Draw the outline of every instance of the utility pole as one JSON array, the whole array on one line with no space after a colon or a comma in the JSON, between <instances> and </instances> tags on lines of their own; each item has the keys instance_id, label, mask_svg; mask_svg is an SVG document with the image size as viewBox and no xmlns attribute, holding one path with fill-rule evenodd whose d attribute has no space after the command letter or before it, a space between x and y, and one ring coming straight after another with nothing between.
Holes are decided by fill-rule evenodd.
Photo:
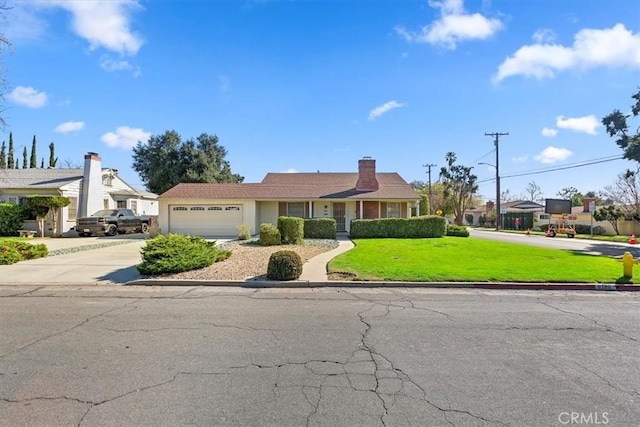
<instances>
[{"instance_id":1,"label":"utility pole","mask_svg":"<svg viewBox=\"0 0 640 427\"><path fill-rule=\"evenodd\" d=\"M429 213L431 216L432 212L432 202L431 204L432 199L432 195L431 176L431 168L437 166L436 164L427 164L422 166L428 168L428 180L429 200Z\"/></svg>"},{"instance_id":2,"label":"utility pole","mask_svg":"<svg viewBox=\"0 0 640 427\"><path fill-rule=\"evenodd\" d=\"M498 132L494 132L492 133L485 133L485 136L491 136L495 138L494 141L496 156L496 161L495 165L496 173L496 230L499 230L501 227L501 219L500 192L500 187L499 164L499 136L507 136L510 134L508 132L504 133Z\"/></svg>"}]
</instances>

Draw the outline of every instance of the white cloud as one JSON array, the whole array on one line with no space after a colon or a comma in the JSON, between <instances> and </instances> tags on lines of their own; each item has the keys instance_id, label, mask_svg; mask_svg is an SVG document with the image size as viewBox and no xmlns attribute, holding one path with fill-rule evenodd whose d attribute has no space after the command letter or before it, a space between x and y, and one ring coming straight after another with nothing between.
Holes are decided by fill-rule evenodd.
<instances>
[{"instance_id":1,"label":"white cloud","mask_svg":"<svg viewBox=\"0 0 640 427\"><path fill-rule=\"evenodd\" d=\"M550 128L544 127L541 132L543 136L548 137L554 137L557 135L558 131L558 130L554 128Z\"/></svg>"},{"instance_id":2,"label":"white cloud","mask_svg":"<svg viewBox=\"0 0 640 427\"><path fill-rule=\"evenodd\" d=\"M375 108L369 113L368 120L372 121L381 116L385 114L389 111L396 108L400 108L405 106L405 104L397 102L396 100L393 100Z\"/></svg>"},{"instance_id":3,"label":"white cloud","mask_svg":"<svg viewBox=\"0 0 640 427\"><path fill-rule=\"evenodd\" d=\"M100 67L109 72L118 71L128 70L132 69L132 65L128 61L124 60L114 60L110 58L106 57L101 57Z\"/></svg>"},{"instance_id":4,"label":"white cloud","mask_svg":"<svg viewBox=\"0 0 640 427\"><path fill-rule=\"evenodd\" d=\"M549 164L555 163L566 159L572 155L572 152L567 149L550 146L545 148L541 153L535 156L535 159L542 163Z\"/></svg>"},{"instance_id":5,"label":"white cloud","mask_svg":"<svg viewBox=\"0 0 640 427\"><path fill-rule=\"evenodd\" d=\"M17 86L12 92L8 94L7 98L17 104L29 107L30 108L40 108L47 104L47 93L39 91L32 87Z\"/></svg>"},{"instance_id":6,"label":"white cloud","mask_svg":"<svg viewBox=\"0 0 640 427\"><path fill-rule=\"evenodd\" d=\"M71 1L63 0L38 1L38 6L49 7L59 7L71 13L72 17L72 28L75 33L89 42L91 51L101 47L120 54L135 55L143 44L142 38L133 32L130 27L131 15L133 11L141 8L137 0L113 0L109 1L93 0Z\"/></svg>"},{"instance_id":7,"label":"white cloud","mask_svg":"<svg viewBox=\"0 0 640 427\"><path fill-rule=\"evenodd\" d=\"M103 142L108 146L112 148L121 148L128 149L134 147L139 141L145 143L151 135L151 132L146 132L141 128L133 128L126 126L122 126L117 128L115 132L109 132L102 135L101 140Z\"/></svg>"},{"instance_id":8,"label":"white cloud","mask_svg":"<svg viewBox=\"0 0 640 427\"><path fill-rule=\"evenodd\" d=\"M538 44L545 43L549 43L554 42L556 38L556 33L549 29L539 29L534 33L532 37L534 41Z\"/></svg>"},{"instance_id":9,"label":"white cloud","mask_svg":"<svg viewBox=\"0 0 640 427\"><path fill-rule=\"evenodd\" d=\"M282 173L298 173L298 171L294 168L289 168Z\"/></svg>"},{"instance_id":10,"label":"white cloud","mask_svg":"<svg viewBox=\"0 0 640 427\"><path fill-rule=\"evenodd\" d=\"M440 10L441 17L429 25L425 26L418 32L409 31L402 27L397 27L396 32L410 42L426 43L451 49L455 49L458 42L477 39L483 40L490 37L503 28L503 24L499 19L486 17L478 13L468 14L464 9L463 0L451 0L435 1L429 0L429 5Z\"/></svg>"},{"instance_id":11,"label":"white cloud","mask_svg":"<svg viewBox=\"0 0 640 427\"><path fill-rule=\"evenodd\" d=\"M631 30L627 30L623 24L617 24L609 29L582 29L574 37L574 42L572 46L564 46L557 44L536 44L523 46L499 65L497 73L493 78L494 82L499 82L509 77L519 75L540 79L554 77L555 72L573 69L585 70L591 68L602 66L607 67L619 67L626 66L634 68L640 68L640 33L634 34Z\"/></svg>"},{"instance_id":12,"label":"white cloud","mask_svg":"<svg viewBox=\"0 0 640 427\"><path fill-rule=\"evenodd\" d=\"M529 156L527 155L523 155L525 156L516 157L512 158L512 161L518 163L524 162L529 159L528 158Z\"/></svg>"},{"instance_id":13,"label":"white cloud","mask_svg":"<svg viewBox=\"0 0 640 427\"><path fill-rule=\"evenodd\" d=\"M557 117L556 126L559 128L572 130L576 132L586 133L592 135L597 134L596 129L599 125L598 119L593 115L575 118L565 118L561 115Z\"/></svg>"},{"instance_id":14,"label":"white cloud","mask_svg":"<svg viewBox=\"0 0 640 427\"><path fill-rule=\"evenodd\" d=\"M70 122L65 122L58 125L54 130L54 132L67 134L65 133L75 132L80 130L84 128L85 124L84 122L80 121L68 121Z\"/></svg>"}]
</instances>

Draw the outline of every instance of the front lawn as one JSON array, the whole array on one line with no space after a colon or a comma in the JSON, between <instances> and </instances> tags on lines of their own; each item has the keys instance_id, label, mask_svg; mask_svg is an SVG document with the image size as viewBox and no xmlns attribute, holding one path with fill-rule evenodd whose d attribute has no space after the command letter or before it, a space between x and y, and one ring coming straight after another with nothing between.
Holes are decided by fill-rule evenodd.
<instances>
[{"instance_id":1,"label":"front lawn","mask_svg":"<svg viewBox=\"0 0 640 427\"><path fill-rule=\"evenodd\" d=\"M604 257L538 247L469 238L446 237L429 239L354 239L356 247L332 260L329 265L329 273L340 272L355 274L357 280L439 281L452 282L460 281L539 282L612 283L619 281L629 282L622 278L622 264L620 260ZM640 274L640 266L636 266L636 274Z\"/></svg>"}]
</instances>

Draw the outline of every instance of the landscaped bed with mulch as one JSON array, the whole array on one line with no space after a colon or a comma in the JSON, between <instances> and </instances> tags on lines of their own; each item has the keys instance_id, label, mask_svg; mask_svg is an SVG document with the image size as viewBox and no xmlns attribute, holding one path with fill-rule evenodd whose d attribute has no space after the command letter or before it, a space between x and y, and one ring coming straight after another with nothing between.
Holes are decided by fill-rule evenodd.
<instances>
[{"instance_id":1,"label":"landscaped bed with mulch","mask_svg":"<svg viewBox=\"0 0 640 427\"><path fill-rule=\"evenodd\" d=\"M208 267L180 273L155 276L154 279L167 280L245 280L250 277L259 280L266 280L268 261L271 254L277 251L286 250L296 251L304 262L317 255L335 248L339 245L336 240L312 239L305 239L304 245L290 245L260 246L254 241L233 241L218 245L222 249L227 249L233 252L228 259L215 263Z\"/></svg>"}]
</instances>

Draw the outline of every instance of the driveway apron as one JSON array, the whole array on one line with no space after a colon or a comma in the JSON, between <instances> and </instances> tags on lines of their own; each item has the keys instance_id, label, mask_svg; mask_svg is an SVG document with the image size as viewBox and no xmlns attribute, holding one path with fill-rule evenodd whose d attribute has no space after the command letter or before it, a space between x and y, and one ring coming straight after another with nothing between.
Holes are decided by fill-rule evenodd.
<instances>
[{"instance_id":1,"label":"driveway apron","mask_svg":"<svg viewBox=\"0 0 640 427\"><path fill-rule=\"evenodd\" d=\"M79 239L66 238L54 239L34 239L28 243L45 243L49 249L50 255L43 258L19 262L14 265L0 265L0 285L17 284L87 284L91 283L114 284L120 284L140 278L139 274L135 266L141 262L140 250L145 245L145 239L140 238L112 239L99 238Z\"/></svg>"}]
</instances>

